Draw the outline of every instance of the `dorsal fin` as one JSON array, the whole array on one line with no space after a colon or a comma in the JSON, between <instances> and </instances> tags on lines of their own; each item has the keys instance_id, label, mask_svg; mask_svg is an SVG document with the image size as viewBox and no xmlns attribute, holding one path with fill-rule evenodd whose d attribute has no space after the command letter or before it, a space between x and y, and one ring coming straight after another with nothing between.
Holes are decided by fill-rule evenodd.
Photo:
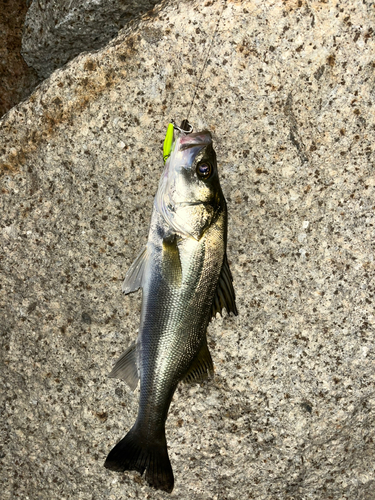
<instances>
[{"instance_id":1,"label":"dorsal fin","mask_svg":"<svg viewBox=\"0 0 375 500\"><path fill-rule=\"evenodd\" d=\"M187 373L184 378L184 382L188 382L186 383L201 381L207 378L209 374L213 376L214 369L212 360L211 355L208 349L206 334L204 341L200 350L194 359Z\"/></svg>"},{"instance_id":2,"label":"dorsal fin","mask_svg":"<svg viewBox=\"0 0 375 500\"><path fill-rule=\"evenodd\" d=\"M238 313L235 301L235 294L233 286L233 280L231 272L229 266L226 254L225 254L220 276L219 279L217 288L213 302L212 307L211 313L211 317L215 317L218 312L222 315L223 308L225 308L228 314L232 313L237 316Z\"/></svg>"},{"instance_id":3,"label":"dorsal fin","mask_svg":"<svg viewBox=\"0 0 375 500\"><path fill-rule=\"evenodd\" d=\"M134 342L120 357L117 361L108 377L122 379L126 381L130 388L134 391L137 387L139 378L137 356L137 343Z\"/></svg>"},{"instance_id":4,"label":"dorsal fin","mask_svg":"<svg viewBox=\"0 0 375 500\"><path fill-rule=\"evenodd\" d=\"M144 270L145 265L147 261L147 244L141 251L136 258L129 268L127 272L123 283L122 288L123 293L128 294L137 290L142 287L142 282Z\"/></svg>"}]
</instances>

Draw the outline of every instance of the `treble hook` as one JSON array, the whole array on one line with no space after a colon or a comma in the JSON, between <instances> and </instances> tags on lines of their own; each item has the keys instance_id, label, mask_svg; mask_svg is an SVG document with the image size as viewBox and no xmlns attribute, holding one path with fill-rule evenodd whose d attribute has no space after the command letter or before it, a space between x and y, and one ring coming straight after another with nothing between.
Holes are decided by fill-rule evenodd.
<instances>
[{"instance_id":1,"label":"treble hook","mask_svg":"<svg viewBox=\"0 0 375 500\"><path fill-rule=\"evenodd\" d=\"M183 120L180 126L180 127L175 124L174 120L171 120L172 125L173 123L174 128L178 130L180 132L185 134L189 134L193 132L193 126L190 124L189 123L187 119L186 119L184 120Z\"/></svg>"}]
</instances>

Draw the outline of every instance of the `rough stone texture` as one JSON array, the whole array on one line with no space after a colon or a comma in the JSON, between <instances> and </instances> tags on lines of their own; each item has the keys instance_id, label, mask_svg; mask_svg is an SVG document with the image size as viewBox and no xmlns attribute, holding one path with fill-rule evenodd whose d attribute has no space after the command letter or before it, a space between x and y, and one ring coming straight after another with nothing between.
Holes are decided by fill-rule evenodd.
<instances>
[{"instance_id":1,"label":"rough stone texture","mask_svg":"<svg viewBox=\"0 0 375 500\"><path fill-rule=\"evenodd\" d=\"M27 14L22 42L22 53L29 66L33 67L41 78L47 78L53 71L66 63L82 52L94 50L104 46L110 40L133 18L153 8L159 0L33 0Z\"/></svg>"},{"instance_id":2,"label":"rough stone texture","mask_svg":"<svg viewBox=\"0 0 375 500\"><path fill-rule=\"evenodd\" d=\"M229 257L238 298L239 317L214 320L209 327L209 342L217 372L212 382L177 389L167 424L167 435L176 484L170 499L224 499L373 500L375 487L374 322L374 187L374 44L371 11L363 2L230 2L226 3L190 118L196 128L207 126L214 134L223 187L229 206ZM116 358L136 336L140 305L140 295L121 296L121 280L147 236L152 201L162 169L162 143L169 118L184 119L221 9L221 2L165 3L98 53L81 55L42 84L29 100L12 109L0 124L2 161L1 224L2 385L1 464L2 499L85 499L170 498L165 493L152 491L136 473L116 474L103 469L103 462L112 445L126 433L136 417L138 395L130 392L125 383L106 378Z\"/></svg>"},{"instance_id":3,"label":"rough stone texture","mask_svg":"<svg viewBox=\"0 0 375 500\"><path fill-rule=\"evenodd\" d=\"M34 70L28 67L22 57L20 52L21 48L22 30L27 9L27 0L0 0L0 117L21 100L29 96L36 86L38 82L38 78Z\"/></svg>"}]
</instances>

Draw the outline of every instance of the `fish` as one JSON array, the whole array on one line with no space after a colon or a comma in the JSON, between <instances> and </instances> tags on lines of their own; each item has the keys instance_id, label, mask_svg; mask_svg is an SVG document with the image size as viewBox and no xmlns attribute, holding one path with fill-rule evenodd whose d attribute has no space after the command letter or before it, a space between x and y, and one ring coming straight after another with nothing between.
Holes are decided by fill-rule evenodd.
<instances>
[{"instance_id":1,"label":"fish","mask_svg":"<svg viewBox=\"0 0 375 500\"><path fill-rule=\"evenodd\" d=\"M210 321L225 308L228 314L238 315L232 277L227 258L227 204L220 185L216 157L211 134L208 130L188 134L179 128L161 177L154 202L147 242L126 273L122 288L125 295L142 289L142 301L139 332L136 340L117 361L109 376L125 380L132 390L136 389L140 380L140 391L138 413L135 423L123 439L110 451L104 465L112 471L136 470L143 475L150 486L171 493L174 486L174 476L168 453L165 428L169 408L176 388L181 381L198 382L214 374L213 361L207 345L207 328Z\"/></svg>"}]
</instances>

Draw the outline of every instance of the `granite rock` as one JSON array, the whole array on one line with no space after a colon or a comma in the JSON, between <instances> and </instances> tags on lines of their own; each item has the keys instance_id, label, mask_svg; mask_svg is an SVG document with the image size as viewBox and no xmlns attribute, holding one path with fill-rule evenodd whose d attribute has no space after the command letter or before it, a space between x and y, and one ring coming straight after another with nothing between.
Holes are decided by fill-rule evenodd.
<instances>
[{"instance_id":1,"label":"granite rock","mask_svg":"<svg viewBox=\"0 0 375 500\"><path fill-rule=\"evenodd\" d=\"M374 316L374 134L374 28L369 5L361 2L290 1L266 2L164 2L97 53L81 55L51 75L28 100L13 108L0 123L1 183L1 335L2 405L0 481L4 500L18 498L47 499L126 499L131 498L226 499L371 500L375 489ZM140 295L122 296L120 287L126 271L146 240L153 199L162 169L162 144L168 120L186 118L208 49L209 56L189 118L196 128L208 127L213 133L229 215L228 255L236 289L239 317L218 318L210 324L208 335L216 372L214 379L201 385L181 386L175 393L167 423L169 451L175 475L175 489L171 495L151 490L137 473L114 474L102 466L108 451L132 426L137 412L137 396L123 382L107 378L114 361L136 336L139 319Z\"/></svg>"},{"instance_id":2,"label":"granite rock","mask_svg":"<svg viewBox=\"0 0 375 500\"><path fill-rule=\"evenodd\" d=\"M62 66L82 52L96 50L108 43L127 23L141 14L153 8L158 0L33 0L27 13L24 32L22 39L22 53L28 65L35 69L41 79L47 78L54 70Z\"/></svg>"}]
</instances>

